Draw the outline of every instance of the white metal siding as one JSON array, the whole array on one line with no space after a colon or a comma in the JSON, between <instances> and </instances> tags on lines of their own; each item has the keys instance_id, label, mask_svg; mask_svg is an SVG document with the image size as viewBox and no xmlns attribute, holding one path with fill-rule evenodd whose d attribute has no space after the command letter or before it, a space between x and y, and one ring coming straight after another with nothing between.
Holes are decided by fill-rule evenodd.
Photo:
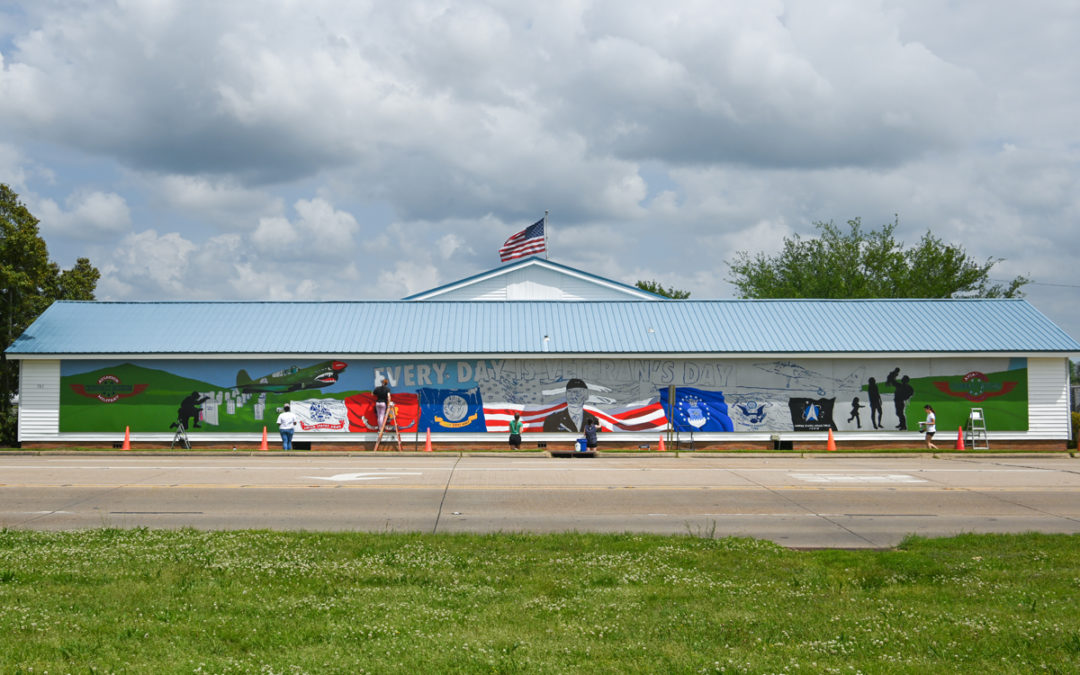
<instances>
[{"instance_id":1,"label":"white metal siding","mask_svg":"<svg viewBox=\"0 0 1080 675\"><path fill-rule=\"evenodd\" d=\"M558 271L537 267L526 267L450 290L435 296L440 301L485 301L588 300L597 301L638 299L642 297L631 292L586 278L577 277Z\"/></svg>"},{"instance_id":2,"label":"white metal siding","mask_svg":"<svg viewBox=\"0 0 1080 675\"><path fill-rule=\"evenodd\" d=\"M1028 438L1066 439L1069 434L1069 383L1066 367L1066 358L1029 358L1028 363L1029 429ZM992 425L988 431L993 432Z\"/></svg>"},{"instance_id":3,"label":"white metal siding","mask_svg":"<svg viewBox=\"0 0 1080 675\"><path fill-rule=\"evenodd\" d=\"M18 440L44 440L56 438L58 433L60 389L60 360L20 360L20 379L18 429Z\"/></svg>"}]
</instances>

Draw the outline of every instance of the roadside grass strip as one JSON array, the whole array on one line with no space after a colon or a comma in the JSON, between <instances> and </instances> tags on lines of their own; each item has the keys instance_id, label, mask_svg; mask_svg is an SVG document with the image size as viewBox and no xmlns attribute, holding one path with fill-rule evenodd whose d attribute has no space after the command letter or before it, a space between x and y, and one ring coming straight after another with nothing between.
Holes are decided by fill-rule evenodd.
<instances>
[{"instance_id":1,"label":"roadside grass strip","mask_svg":"<svg viewBox=\"0 0 1080 675\"><path fill-rule=\"evenodd\" d=\"M791 551L761 540L633 535L447 535L121 529L101 529L76 532L0 531L0 673L246 673L785 673L1080 672L1080 535L965 535L949 539L911 538L891 551Z\"/></svg>"}]
</instances>

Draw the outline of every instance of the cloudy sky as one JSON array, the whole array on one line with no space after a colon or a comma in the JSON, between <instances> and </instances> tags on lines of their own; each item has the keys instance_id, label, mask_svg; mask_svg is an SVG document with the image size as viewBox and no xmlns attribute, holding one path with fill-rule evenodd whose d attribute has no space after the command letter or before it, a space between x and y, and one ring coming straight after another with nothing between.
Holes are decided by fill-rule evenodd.
<instances>
[{"instance_id":1,"label":"cloudy sky","mask_svg":"<svg viewBox=\"0 0 1080 675\"><path fill-rule=\"evenodd\" d=\"M942 2L938 0L511 0L336 0L1 0L0 5L0 174L38 217L52 257L65 268L84 255L103 272L98 299L395 299L500 265L496 251L505 238L549 211L550 259L627 283L650 278L706 298L733 298L727 263L737 251L776 252L785 236L814 234L813 222L861 217L873 229L899 216L898 238L913 245L926 230L980 259L1001 258L993 278L1032 277L1027 299L1075 337L1080 337L1076 298L1080 288L1080 47L1080 5L1073 0Z\"/></svg>"}]
</instances>

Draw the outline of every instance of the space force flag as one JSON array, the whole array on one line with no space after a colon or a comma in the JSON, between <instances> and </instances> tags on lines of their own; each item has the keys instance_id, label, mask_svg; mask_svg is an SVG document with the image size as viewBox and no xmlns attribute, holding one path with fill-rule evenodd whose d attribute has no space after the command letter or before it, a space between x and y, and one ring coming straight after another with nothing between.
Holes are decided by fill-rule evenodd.
<instances>
[{"instance_id":1,"label":"space force flag","mask_svg":"<svg viewBox=\"0 0 1080 675\"><path fill-rule=\"evenodd\" d=\"M722 391L711 391L688 387L676 387L672 424L674 429L679 431L727 432L734 431L734 425L728 413L728 408ZM668 388L661 388L660 393L660 401L665 411L671 410Z\"/></svg>"},{"instance_id":2,"label":"space force flag","mask_svg":"<svg viewBox=\"0 0 1080 675\"><path fill-rule=\"evenodd\" d=\"M814 399L802 397L792 397L788 402L794 431L820 431L837 430L832 417L836 398L822 398Z\"/></svg>"},{"instance_id":3,"label":"space force flag","mask_svg":"<svg viewBox=\"0 0 1080 675\"><path fill-rule=\"evenodd\" d=\"M546 252L545 222L546 217L508 238L499 250L500 261L504 262L519 258Z\"/></svg>"},{"instance_id":4,"label":"space force flag","mask_svg":"<svg viewBox=\"0 0 1080 675\"><path fill-rule=\"evenodd\" d=\"M466 390L452 389L419 388L417 392L420 405L420 424L422 428L438 431L487 431L481 397L478 387Z\"/></svg>"}]
</instances>

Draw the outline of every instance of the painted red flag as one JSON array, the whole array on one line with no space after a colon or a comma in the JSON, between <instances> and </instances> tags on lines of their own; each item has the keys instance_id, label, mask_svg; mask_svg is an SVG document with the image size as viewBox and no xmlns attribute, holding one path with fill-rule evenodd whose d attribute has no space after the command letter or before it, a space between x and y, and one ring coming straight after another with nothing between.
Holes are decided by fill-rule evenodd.
<instances>
[{"instance_id":1,"label":"painted red flag","mask_svg":"<svg viewBox=\"0 0 1080 675\"><path fill-rule=\"evenodd\" d=\"M354 432L376 432L378 429L374 395L370 392L364 392L345 399L349 423L349 431ZM398 427L402 432L416 430L420 413L420 409L418 396L413 393L393 393L391 398L396 408L396 416Z\"/></svg>"}]
</instances>

